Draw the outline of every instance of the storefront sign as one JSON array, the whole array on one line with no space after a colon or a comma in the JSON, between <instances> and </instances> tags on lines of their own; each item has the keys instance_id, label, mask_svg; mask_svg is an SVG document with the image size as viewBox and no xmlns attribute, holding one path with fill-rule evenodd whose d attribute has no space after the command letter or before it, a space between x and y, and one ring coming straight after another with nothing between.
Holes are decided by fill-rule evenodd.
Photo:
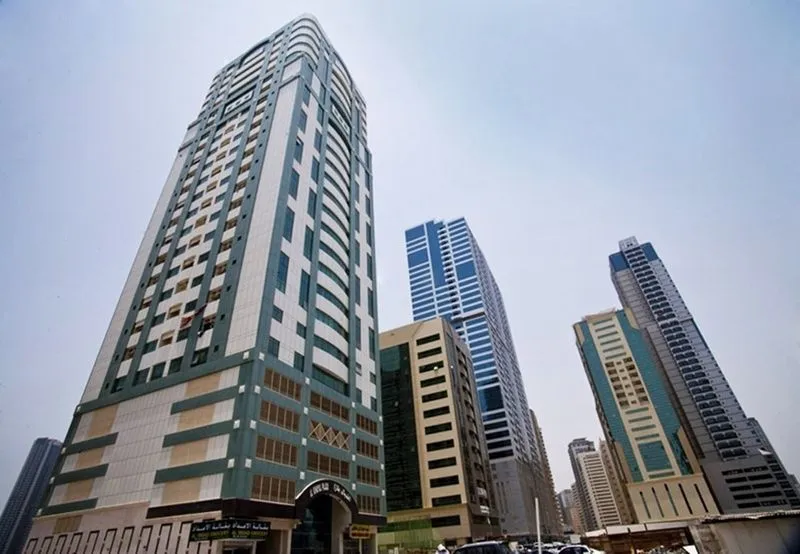
<instances>
[{"instance_id":1,"label":"storefront sign","mask_svg":"<svg viewBox=\"0 0 800 554\"><path fill-rule=\"evenodd\" d=\"M351 539L369 539L372 534L370 530L370 526L366 525L356 524L351 524L350 527L349 534Z\"/></svg>"},{"instance_id":2,"label":"storefront sign","mask_svg":"<svg viewBox=\"0 0 800 554\"><path fill-rule=\"evenodd\" d=\"M227 539L237 539L260 540L266 539L269 533L271 526L270 522L259 521L226 519L228 520L209 521L194 523L191 524L189 541L209 541Z\"/></svg>"},{"instance_id":3,"label":"storefront sign","mask_svg":"<svg viewBox=\"0 0 800 554\"><path fill-rule=\"evenodd\" d=\"M324 495L332 497L345 507L353 515L358 514L358 507L351 493L342 485L330 479L320 479L306 486L295 499L295 510L297 519L302 519L306 508L318 497Z\"/></svg>"}]
</instances>

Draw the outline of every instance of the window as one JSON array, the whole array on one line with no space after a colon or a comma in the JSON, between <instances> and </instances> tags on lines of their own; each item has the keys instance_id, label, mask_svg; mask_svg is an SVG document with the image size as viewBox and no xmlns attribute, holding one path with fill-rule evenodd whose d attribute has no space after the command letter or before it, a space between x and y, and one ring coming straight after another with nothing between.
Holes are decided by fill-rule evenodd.
<instances>
[{"instance_id":1,"label":"window","mask_svg":"<svg viewBox=\"0 0 800 554\"><path fill-rule=\"evenodd\" d=\"M454 447L454 439L448 439L447 440L439 441L426 444L426 451L430 452L442 450Z\"/></svg>"},{"instance_id":2,"label":"window","mask_svg":"<svg viewBox=\"0 0 800 554\"><path fill-rule=\"evenodd\" d=\"M291 197L296 199L298 190L299 182L299 174L295 169L291 169L289 184L289 193Z\"/></svg>"},{"instance_id":3,"label":"window","mask_svg":"<svg viewBox=\"0 0 800 554\"><path fill-rule=\"evenodd\" d=\"M380 505L380 497L364 495L357 495L359 510L361 512L375 514L381 514Z\"/></svg>"},{"instance_id":4,"label":"window","mask_svg":"<svg viewBox=\"0 0 800 554\"><path fill-rule=\"evenodd\" d=\"M195 262L195 258L194 256L190 256L183 261L182 265L182 269L187 269L193 266Z\"/></svg>"},{"instance_id":5,"label":"window","mask_svg":"<svg viewBox=\"0 0 800 554\"><path fill-rule=\"evenodd\" d=\"M357 468L357 481L370 485L375 486L380 486L380 474L379 470L369 468L358 465Z\"/></svg>"},{"instance_id":6,"label":"window","mask_svg":"<svg viewBox=\"0 0 800 554\"><path fill-rule=\"evenodd\" d=\"M355 301L356 305L360 305L361 303L361 283L360 279L357 275L355 278L355 284L354 288L355 296Z\"/></svg>"},{"instance_id":7,"label":"window","mask_svg":"<svg viewBox=\"0 0 800 554\"><path fill-rule=\"evenodd\" d=\"M366 223L366 241L369 246L372 246L372 226L368 223Z\"/></svg>"},{"instance_id":8,"label":"window","mask_svg":"<svg viewBox=\"0 0 800 554\"><path fill-rule=\"evenodd\" d=\"M374 317L375 308L374 301L374 294L372 289L368 287L367 293L368 299L367 297L368 303L368 314L370 317Z\"/></svg>"},{"instance_id":9,"label":"window","mask_svg":"<svg viewBox=\"0 0 800 554\"><path fill-rule=\"evenodd\" d=\"M180 269L177 265L176 267L170 268L170 269L167 274L167 278L173 277L173 276L177 275Z\"/></svg>"},{"instance_id":10,"label":"window","mask_svg":"<svg viewBox=\"0 0 800 554\"><path fill-rule=\"evenodd\" d=\"M303 355L298 352L294 352L294 358L293 367L301 371L304 371L305 365L305 359Z\"/></svg>"},{"instance_id":11,"label":"window","mask_svg":"<svg viewBox=\"0 0 800 554\"><path fill-rule=\"evenodd\" d=\"M301 273L301 277L299 295L299 303L302 308L307 309L309 300L310 290L310 275L303 270Z\"/></svg>"},{"instance_id":12,"label":"window","mask_svg":"<svg viewBox=\"0 0 800 554\"><path fill-rule=\"evenodd\" d=\"M443 375L423 380L420 383L421 388L432 386L439 384L445 383L447 378Z\"/></svg>"},{"instance_id":13,"label":"window","mask_svg":"<svg viewBox=\"0 0 800 554\"><path fill-rule=\"evenodd\" d=\"M316 213L317 197L316 191L310 190L308 199L307 212L311 217L315 217Z\"/></svg>"},{"instance_id":14,"label":"window","mask_svg":"<svg viewBox=\"0 0 800 554\"><path fill-rule=\"evenodd\" d=\"M182 292L188 289L189 280L188 279L183 279L176 284L175 288L175 292Z\"/></svg>"},{"instance_id":15,"label":"window","mask_svg":"<svg viewBox=\"0 0 800 554\"><path fill-rule=\"evenodd\" d=\"M370 279L374 279L374 270L373 259L371 255L367 253L367 275Z\"/></svg>"},{"instance_id":16,"label":"window","mask_svg":"<svg viewBox=\"0 0 800 554\"><path fill-rule=\"evenodd\" d=\"M271 355L277 357L279 356L280 344L278 340L271 336L268 341L267 352Z\"/></svg>"},{"instance_id":17,"label":"window","mask_svg":"<svg viewBox=\"0 0 800 554\"><path fill-rule=\"evenodd\" d=\"M455 515L451 516L448 516L432 518L430 519L432 528L448 527L453 526L457 526L461 524L460 515Z\"/></svg>"},{"instance_id":18,"label":"window","mask_svg":"<svg viewBox=\"0 0 800 554\"><path fill-rule=\"evenodd\" d=\"M361 349L362 337L361 324L361 320L357 315L355 318L355 334L354 339L356 349Z\"/></svg>"},{"instance_id":19,"label":"window","mask_svg":"<svg viewBox=\"0 0 800 554\"><path fill-rule=\"evenodd\" d=\"M278 263L277 274L276 287L280 292L285 292L287 282L289 265L289 260L288 256L284 252L280 252Z\"/></svg>"},{"instance_id":20,"label":"window","mask_svg":"<svg viewBox=\"0 0 800 554\"><path fill-rule=\"evenodd\" d=\"M208 348L203 348L195 351L192 357L191 364L189 365L194 366L202 364L206 362L208 358Z\"/></svg>"},{"instance_id":21,"label":"window","mask_svg":"<svg viewBox=\"0 0 800 554\"><path fill-rule=\"evenodd\" d=\"M162 301L168 299L172 296L173 292L172 288L162 292L159 297L159 301Z\"/></svg>"},{"instance_id":22,"label":"window","mask_svg":"<svg viewBox=\"0 0 800 554\"><path fill-rule=\"evenodd\" d=\"M305 132L307 123L307 116L305 112L306 111L301 111L299 117L298 126L301 131Z\"/></svg>"},{"instance_id":23,"label":"window","mask_svg":"<svg viewBox=\"0 0 800 554\"><path fill-rule=\"evenodd\" d=\"M276 306L273 306L272 314L272 318L278 322L282 322L283 320L283 310Z\"/></svg>"},{"instance_id":24,"label":"window","mask_svg":"<svg viewBox=\"0 0 800 554\"><path fill-rule=\"evenodd\" d=\"M318 131L315 131L314 143L314 147L318 153L321 151L322 141L322 137L321 133L317 130Z\"/></svg>"},{"instance_id":25,"label":"window","mask_svg":"<svg viewBox=\"0 0 800 554\"><path fill-rule=\"evenodd\" d=\"M300 163L302 163L303 149L303 141L297 137L295 144L294 153L294 159Z\"/></svg>"},{"instance_id":26,"label":"window","mask_svg":"<svg viewBox=\"0 0 800 554\"><path fill-rule=\"evenodd\" d=\"M296 333L300 336L304 338L306 337L307 331L306 326L298 322L297 325L296 329Z\"/></svg>"},{"instance_id":27,"label":"window","mask_svg":"<svg viewBox=\"0 0 800 554\"><path fill-rule=\"evenodd\" d=\"M313 240L314 238L312 229L306 227L305 237L304 242L304 255L307 259L312 260Z\"/></svg>"},{"instance_id":28,"label":"window","mask_svg":"<svg viewBox=\"0 0 800 554\"><path fill-rule=\"evenodd\" d=\"M223 263L217 265L214 269L213 275L216 276L224 274L226 271L227 262L223 262Z\"/></svg>"},{"instance_id":29,"label":"window","mask_svg":"<svg viewBox=\"0 0 800 554\"><path fill-rule=\"evenodd\" d=\"M138 371L134 374L133 386L137 386L137 385L145 383L147 380L147 376L150 368L146 368Z\"/></svg>"},{"instance_id":30,"label":"window","mask_svg":"<svg viewBox=\"0 0 800 554\"><path fill-rule=\"evenodd\" d=\"M301 397L301 385L293 380L277 372L270 368L265 369L264 384L265 386L270 389L296 401L300 401Z\"/></svg>"},{"instance_id":31,"label":"window","mask_svg":"<svg viewBox=\"0 0 800 554\"><path fill-rule=\"evenodd\" d=\"M203 280L203 276L201 275L199 275L192 280L191 285L192 288L197 286L201 284Z\"/></svg>"},{"instance_id":32,"label":"window","mask_svg":"<svg viewBox=\"0 0 800 554\"><path fill-rule=\"evenodd\" d=\"M295 481L260 475L254 475L251 491L251 498L278 503L293 505L295 500Z\"/></svg>"},{"instance_id":33,"label":"window","mask_svg":"<svg viewBox=\"0 0 800 554\"><path fill-rule=\"evenodd\" d=\"M430 434L434 434L447 431L452 430L452 424L449 422L445 422L447 423L438 424L425 427L425 433L426 435Z\"/></svg>"},{"instance_id":34,"label":"window","mask_svg":"<svg viewBox=\"0 0 800 554\"><path fill-rule=\"evenodd\" d=\"M304 87L303 94L303 101L304 105L308 105L310 98L311 95L310 90L308 87ZM305 111L301 111L301 115L303 122L305 122L306 121L306 115ZM304 129L305 127L305 123L304 123L303 123L302 128Z\"/></svg>"},{"instance_id":35,"label":"window","mask_svg":"<svg viewBox=\"0 0 800 554\"><path fill-rule=\"evenodd\" d=\"M310 404L312 408L316 410L343 421L349 423L349 409L346 407L312 390L310 398Z\"/></svg>"},{"instance_id":36,"label":"window","mask_svg":"<svg viewBox=\"0 0 800 554\"><path fill-rule=\"evenodd\" d=\"M171 375L180 371L182 363L182 357L178 357L171 360L169 365L168 374Z\"/></svg>"},{"instance_id":37,"label":"window","mask_svg":"<svg viewBox=\"0 0 800 554\"><path fill-rule=\"evenodd\" d=\"M117 377L112 384L111 393L115 393L120 391L123 387L125 379L125 377Z\"/></svg>"},{"instance_id":38,"label":"window","mask_svg":"<svg viewBox=\"0 0 800 554\"><path fill-rule=\"evenodd\" d=\"M311 176L315 183L319 183L320 164L317 158L313 158L312 163L311 172Z\"/></svg>"},{"instance_id":39,"label":"window","mask_svg":"<svg viewBox=\"0 0 800 554\"><path fill-rule=\"evenodd\" d=\"M155 364L152 369L150 379L151 381L159 379L163 377L164 372L166 363L162 362L161 363Z\"/></svg>"},{"instance_id":40,"label":"window","mask_svg":"<svg viewBox=\"0 0 800 554\"><path fill-rule=\"evenodd\" d=\"M447 391L439 391L422 396L422 401L423 403L446 398L448 397Z\"/></svg>"},{"instance_id":41,"label":"window","mask_svg":"<svg viewBox=\"0 0 800 554\"><path fill-rule=\"evenodd\" d=\"M442 349L441 347L437 347L435 348L419 352L418 353L418 358L421 359L437 355L442 354Z\"/></svg>"},{"instance_id":42,"label":"window","mask_svg":"<svg viewBox=\"0 0 800 554\"><path fill-rule=\"evenodd\" d=\"M186 303L184 309L184 313L187 313L192 312L196 309L197 300L196 299L190 301Z\"/></svg>"},{"instance_id":43,"label":"window","mask_svg":"<svg viewBox=\"0 0 800 554\"><path fill-rule=\"evenodd\" d=\"M157 345L157 341L154 340L146 343L144 349L144 354L152 352L156 349Z\"/></svg>"},{"instance_id":44,"label":"window","mask_svg":"<svg viewBox=\"0 0 800 554\"><path fill-rule=\"evenodd\" d=\"M363 456L375 459L379 459L379 446L370 442L357 438L356 443L357 449L357 453Z\"/></svg>"},{"instance_id":45,"label":"window","mask_svg":"<svg viewBox=\"0 0 800 554\"><path fill-rule=\"evenodd\" d=\"M345 461L314 452L315 451L308 451L307 456L307 470L345 479L349 479L349 463Z\"/></svg>"},{"instance_id":46,"label":"window","mask_svg":"<svg viewBox=\"0 0 800 554\"><path fill-rule=\"evenodd\" d=\"M287 207L284 221L283 236L286 240L291 242L295 215L291 208Z\"/></svg>"},{"instance_id":47,"label":"window","mask_svg":"<svg viewBox=\"0 0 800 554\"><path fill-rule=\"evenodd\" d=\"M348 356L333 344L319 336L315 335L314 338L314 346L326 352L335 358L344 365L349 365L349 361Z\"/></svg>"},{"instance_id":48,"label":"window","mask_svg":"<svg viewBox=\"0 0 800 554\"><path fill-rule=\"evenodd\" d=\"M356 419L356 426L360 429L369 433L376 436L378 435L378 424L373 420L361 414L357 414Z\"/></svg>"},{"instance_id":49,"label":"window","mask_svg":"<svg viewBox=\"0 0 800 554\"><path fill-rule=\"evenodd\" d=\"M164 322L165 318L165 313L161 313L156 315L153 319L151 326L153 327L159 325Z\"/></svg>"},{"instance_id":50,"label":"window","mask_svg":"<svg viewBox=\"0 0 800 554\"><path fill-rule=\"evenodd\" d=\"M172 344L174 336L174 331L170 331L161 335L159 347L160 346L165 346L171 344Z\"/></svg>"},{"instance_id":51,"label":"window","mask_svg":"<svg viewBox=\"0 0 800 554\"><path fill-rule=\"evenodd\" d=\"M450 409L447 405L443 407L435 408L423 411L423 417L426 418L434 417L450 413Z\"/></svg>"},{"instance_id":52,"label":"window","mask_svg":"<svg viewBox=\"0 0 800 554\"><path fill-rule=\"evenodd\" d=\"M457 461L455 457L447 457L449 458L444 458L432 460L428 460L428 468L432 470L432 469L436 469L453 466L457 465Z\"/></svg>"},{"instance_id":53,"label":"window","mask_svg":"<svg viewBox=\"0 0 800 554\"><path fill-rule=\"evenodd\" d=\"M296 467L297 463L297 446L272 438L261 436L259 435L257 439L256 458L265 460L292 467Z\"/></svg>"},{"instance_id":54,"label":"window","mask_svg":"<svg viewBox=\"0 0 800 554\"><path fill-rule=\"evenodd\" d=\"M432 505L435 507L443 506L461 504L461 495L449 495L451 496L437 497L432 498Z\"/></svg>"},{"instance_id":55,"label":"window","mask_svg":"<svg viewBox=\"0 0 800 554\"><path fill-rule=\"evenodd\" d=\"M368 344L370 359L375 360L375 332L373 328L369 328L369 346Z\"/></svg>"},{"instance_id":56,"label":"window","mask_svg":"<svg viewBox=\"0 0 800 554\"><path fill-rule=\"evenodd\" d=\"M262 400L260 410L260 420L264 422L293 432L297 432L299 428L299 421L300 417L298 413L269 402Z\"/></svg>"}]
</instances>

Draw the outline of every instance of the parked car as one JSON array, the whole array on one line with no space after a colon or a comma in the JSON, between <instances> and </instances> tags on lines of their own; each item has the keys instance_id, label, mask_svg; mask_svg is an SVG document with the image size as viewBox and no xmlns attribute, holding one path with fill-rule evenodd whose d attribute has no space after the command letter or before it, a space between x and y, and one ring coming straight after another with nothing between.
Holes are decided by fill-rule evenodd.
<instances>
[{"instance_id":1,"label":"parked car","mask_svg":"<svg viewBox=\"0 0 800 554\"><path fill-rule=\"evenodd\" d=\"M593 550L587 546L583 545L568 545L559 550L557 554L593 554Z\"/></svg>"},{"instance_id":2,"label":"parked car","mask_svg":"<svg viewBox=\"0 0 800 554\"><path fill-rule=\"evenodd\" d=\"M484 541L467 544L459 547L452 554L512 554L510 549L503 543L499 541Z\"/></svg>"}]
</instances>

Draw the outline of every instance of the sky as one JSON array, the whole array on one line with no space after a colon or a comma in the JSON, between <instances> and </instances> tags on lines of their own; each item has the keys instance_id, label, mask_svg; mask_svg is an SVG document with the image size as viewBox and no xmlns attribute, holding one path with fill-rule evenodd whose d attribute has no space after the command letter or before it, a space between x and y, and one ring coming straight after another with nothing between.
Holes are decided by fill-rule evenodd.
<instances>
[{"instance_id":1,"label":"sky","mask_svg":"<svg viewBox=\"0 0 800 554\"><path fill-rule=\"evenodd\" d=\"M793 407L800 395L800 260L797 247L800 234L800 3L790 0L703 2L577 1L288 1L200 0L75 1L3 0L0 4L0 231L6 245L0 280L0 502L5 499L36 436L64 437L134 256L187 125L197 114L213 76L223 65L304 11L316 15L365 96L373 161L380 329L385 330L411 321L403 230L430 219L467 218L504 296L529 401L542 426L557 489L567 488L573 480L565 447L572 438L601 436L593 400L574 342L572 324L585 315L618 306L606 259L620 239L633 235L656 246L747 414L759 419L790 472L800 472L800 444Z\"/></svg>"}]
</instances>

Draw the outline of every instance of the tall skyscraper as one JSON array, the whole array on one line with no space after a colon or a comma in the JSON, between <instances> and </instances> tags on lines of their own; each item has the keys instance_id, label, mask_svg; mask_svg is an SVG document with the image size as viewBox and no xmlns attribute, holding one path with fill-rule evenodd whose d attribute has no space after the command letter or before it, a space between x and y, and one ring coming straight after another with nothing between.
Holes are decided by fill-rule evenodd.
<instances>
[{"instance_id":1,"label":"tall skyscraper","mask_svg":"<svg viewBox=\"0 0 800 554\"><path fill-rule=\"evenodd\" d=\"M484 257L465 220L461 218L448 222L428 222L406 231L405 236L414 320L424 320L438 315L447 318L470 348L484 426L497 494L503 532L510 535L527 535L535 532L533 449L535 440L523 383L501 293Z\"/></svg>"},{"instance_id":2,"label":"tall skyscraper","mask_svg":"<svg viewBox=\"0 0 800 554\"><path fill-rule=\"evenodd\" d=\"M621 524L622 522L615 500L611 484L599 452L594 449L577 454L576 461L582 480L586 486L588 504L587 508L592 514L591 518L594 523L594 528L606 527Z\"/></svg>"},{"instance_id":3,"label":"tall skyscraper","mask_svg":"<svg viewBox=\"0 0 800 554\"><path fill-rule=\"evenodd\" d=\"M72 552L90 541L107 541L111 554L133 541L144 552L185 552L186 541L209 535L207 523L189 534L190 521L244 518L253 537L271 525L267 541L259 544L259 551L289 553L314 544L327 552L342 553L348 523L366 524L373 533L385 519L377 340L371 170L364 102L344 64L315 19L303 15L227 64L214 78L197 119L190 123L155 209L67 435L65 448L30 541L65 540ZM221 524L216 536L234 531Z\"/></svg>"},{"instance_id":4,"label":"tall skyscraper","mask_svg":"<svg viewBox=\"0 0 800 554\"><path fill-rule=\"evenodd\" d=\"M645 336L670 386L672 399L680 408L680 415L721 511L725 513L761 511L800 507L800 499L777 455L770 449L771 455L768 459L761 451L765 449L764 435L750 423L663 263L650 243L639 244L634 236L619 242L619 251L610 256L611 277L623 306L630 309L635 320ZM754 481L765 486L757 491L741 490L742 483Z\"/></svg>"},{"instance_id":5,"label":"tall skyscraper","mask_svg":"<svg viewBox=\"0 0 800 554\"><path fill-rule=\"evenodd\" d=\"M690 519L719 513L685 430L672 403L665 383L629 310L621 311L613 310L588 316L574 326L578 347L608 444L614 455L615 467L619 469L639 523L676 519Z\"/></svg>"},{"instance_id":6,"label":"tall skyscraper","mask_svg":"<svg viewBox=\"0 0 800 554\"><path fill-rule=\"evenodd\" d=\"M578 438L571 441L568 446L568 454L575 479L573 502L579 507L580 525L584 531L588 531L596 529L599 524L591 507L588 484L580 467L578 460L579 455L585 452L591 452L595 451L594 443L584 438Z\"/></svg>"},{"instance_id":7,"label":"tall skyscraper","mask_svg":"<svg viewBox=\"0 0 800 554\"><path fill-rule=\"evenodd\" d=\"M36 512L42 500L51 475L58 459L62 443L54 439L44 438L38 438L34 442L13 488L0 518L0 554L18 554L22 552Z\"/></svg>"},{"instance_id":8,"label":"tall skyscraper","mask_svg":"<svg viewBox=\"0 0 800 554\"><path fill-rule=\"evenodd\" d=\"M435 318L380 333L380 358L384 427L384 450L386 460L387 524L380 536L381 551L399 546L406 549L435 550L439 544L454 546L499 535L500 529L494 503L490 467L478 409L475 400L477 394L468 348L445 319Z\"/></svg>"},{"instance_id":9,"label":"tall skyscraper","mask_svg":"<svg viewBox=\"0 0 800 554\"><path fill-rule=\"evenodd\" d=\"M534 431L535 446L534 450L535 492L536 496L539 500L541 529L543 535L555 539L561 538L563 534L562 525L562 520L556 495L554 483L542 431L535 414L533 410L530 410L531 421Z\"/></svg>"}]
</instances>

